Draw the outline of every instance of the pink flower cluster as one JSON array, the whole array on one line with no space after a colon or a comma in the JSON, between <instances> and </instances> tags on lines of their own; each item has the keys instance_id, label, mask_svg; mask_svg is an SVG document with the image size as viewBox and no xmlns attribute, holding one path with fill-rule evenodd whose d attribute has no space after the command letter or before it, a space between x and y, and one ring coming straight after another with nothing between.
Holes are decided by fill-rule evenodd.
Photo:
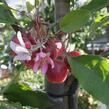
<instances>
[{"instance_id":1,"label":"pink flower cluster","mask_svg":"<svg viewBox=\"0 0 109 109\"><path fill-rule=\"evenodd\" d=\"M28 35L25 34L24 37L22 35L20 31L16 34L18 35L16 37L15 35L10 43L10 48L12 49L13 53L14 55L15 53L14 61L19 60L24 62L25 64L26 65L31 68L32 68L34 72L37 72L40 68L42 72L45 76L45 72L46 73L48 68L48 64L50 64L52 68L54 67L54 63L50 56L50 53L46 53L42 51L42 47L40 42L39 40L37 41L32 37ZM35 43L35 46L34 43L32 45L32 41L36 42ZM34 50L36 46L36 48L38 49ZM31 37L31 40L28 39ZM40 48L37 48L38 47Z\"/></svg>"},{"instance_id":2,"label":"pink flower cluster","mask_svg":"<svg viewBox=\"0 0 109 109\"><path fill-rule=\"evenodd\" d=\"M67 53L65 49L64 45L59 39L55 38L50 38L48 34L47 26L44 25L41 20L39 16L38 15L35 19L34 24L35 33L36 37L30 36L32 35L28 32L29 33L23 32L21 33L20 31L13 37L11 42L10 43L10 48L12 49L12 53L11 53L14 57L14 61L19 60L23 62L27 68L29 68L33 69L33 71L37 73L38 70L41 70L42 74L47 76L47 78L50 82L57 83L61 83L65 81L68 75L70 70L70 66L68 63L66 55L67 54L71 56L78 56L81 54L77 52L75 52ZM58 34L57 35L57 36L63 34L63 32Z\"/></svg>"}]
</instances>

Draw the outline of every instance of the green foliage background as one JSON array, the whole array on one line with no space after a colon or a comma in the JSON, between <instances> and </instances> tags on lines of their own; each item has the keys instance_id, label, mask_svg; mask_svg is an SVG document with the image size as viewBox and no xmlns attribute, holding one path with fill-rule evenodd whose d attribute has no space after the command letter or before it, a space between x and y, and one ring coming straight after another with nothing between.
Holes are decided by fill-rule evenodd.
<instances>
[{"instance_id":1,"label":"green foliage background","mask_svg":"<svg viewBox=\"0 0 109 109\"><path fill-rule=\"evenodd\" d=\"M10 24L12 25L15 23L21 26L27 31L32 24L31 16L27 16L27 13L32 13L32 10L39 5L41 1L39 0L35 0L35 5L31 4L31 2L26 1L27 11L23 10L19 12L18 9L13 9L5 4L2 0L0 0L0 26L2 29L0 33L2 37L0 40L0 65L7 65L10 71L11 71L10 76L9 78L4 80L0 80L1 90L1 98L0 100L1 106L0 108L5 109L15 109L13 108L22 109L32 109L32 107L30 107L22 106L20 102L18 102L14 103L14 102L7 99L9 97L3 98L2 94L9 91L10 87L10 81L12 85L13 84L17 83L21 84L25 84L29 86L30 87L32 91L38 90L42 91L44 88L44 79L41 73L35 74L30 70L26 68L19 62L14 63L12 57L8 55L10 50L9 47L9 43L12 37L15 33L11 27L10 28ZM60 27L61 30L70 34L70 38L68 40L69 44L74 44L75 46L75 50L83 49L86 53L87 52L87 48L86 46L88 42L89 41L93 38L100 36L98 35L103 35L105 32L106 34L105 29L109 21L109 13L107 12L103 13L101 9L109 5L109 0L91 0L91 2L87 2L82 6L78 5L78 0L71 0L71 12L69 13L61 19L59 23ZM102 59L97 57L95 58L87 57L88 59L83 58L79 60L79 62L75 59L70 59L69 63L70 63L73 70L75 71L75 75L84 89L90 93L96 98L103 101L108 104L108 99L105 95L105 97L100 97L101 92L96 92L97 86L93 84L93 80L90 84L91 88L84 82L89 82L91 81L87 81L87 76L92 76L96 82L99 75L98 73L104 73L103 75L108 78L108 76L107 76L109 72L107 69L108 68L108 64L104 58L103 64L102 63ZM83 96L79 95L79 109L98 109L98 106L94 99L92 103L91 104L88 100L91 96L82 90L81 92ZM47 0L47 2L46 6L44 10L41 14L44 19L49 23L53 24L54 22L54 5L56 5L50 1L52 0ZM100 81L101 80L97 85L105 87L108 83L108 79L106 80L104 86L102 80L105 79L100 77ZM93 64L93 59L94 59L96 64L97 60L101 60L100 61L102 65ZM53 34L56 32L55 27L56 25L50 29L52 30L51 34ZM85 61L90 60L90 58L92 63L86 64L87 62ZM106 91L109 96L108 90L106 90ZM80 71L83 69L84 73ZM95 77L96 72L98 72L96 76ZM75 66L75 69L72 67L73 66ZM102 69L101 68L100 70L101 66L103 66ZM81 78L80 76L79 72L80 74L81 72ZM16 77L16 79L12 80ZM104 66L103 65L106 65L106 67ZM103 92L102 90L99 91ZM93 90L91 90L92 87Z\"/></svg>"}]
</instances>

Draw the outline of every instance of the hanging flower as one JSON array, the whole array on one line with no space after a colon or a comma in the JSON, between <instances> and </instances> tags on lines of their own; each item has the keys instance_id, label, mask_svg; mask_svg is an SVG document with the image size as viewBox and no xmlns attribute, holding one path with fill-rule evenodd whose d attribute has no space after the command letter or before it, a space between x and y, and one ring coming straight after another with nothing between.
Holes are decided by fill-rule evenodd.
<instances>
[{"instance_id":1,"label":"hanging flower","mask_svg":"<svg viewBox=\"0 0 109 109\"><path fill-rule=\"evenodd\" d=\"M14 58L14 62L16 60L24 60L22 61L27 60L31 60L31 55L28 49L29 48L30 49L29 43L26 42L26 44L24 43L20 30L17 34L17 38L19 42L19 44L18 44L13 41L10 42L10 47L16 54ZM28 47L27 48L27 46L28 46Z\"/></svg>"},{"instance_id":2,"label":"hanging flower","mask_svg":"<svg viewBox=\"0 0 109 109\"><path fill-rule=\"evenodd\" d=\"M54 69L54 64L53 60L49 57L49 55L41 51L41 52L36 54L35 63L33 68L34 72L37 72L40 68L41 70L41 72L45 75L47 71L48 67L48 64L50 64L52 69L53 67Z\"/></svg>"}]
</instances>

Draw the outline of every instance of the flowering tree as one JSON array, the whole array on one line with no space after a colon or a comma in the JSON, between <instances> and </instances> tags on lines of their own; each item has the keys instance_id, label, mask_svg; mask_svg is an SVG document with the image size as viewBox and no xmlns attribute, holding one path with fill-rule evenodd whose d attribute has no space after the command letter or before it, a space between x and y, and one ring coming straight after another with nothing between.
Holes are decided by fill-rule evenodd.
<instances>
[{"instance_id":1,"label":"flowering tree","mask_svg":"<svg viewBox=\"0 0 109 109\"><path fill-rule=\"evenodd\" d=\"M102 57L98 56L82 54L76 50L70 50L69 46L71 38L71 35L82 28L84 28L92 15L99 10L105 7L109 4L109 0L92 0L87 4L83 6L73 10L66 14L69 10L70 2L73 3L72 0L68 2L63 0L59 2L55 0L56 22L52 24L48 23L49 22L44 21L40 7L40 4L36 9L34 17L28 14L31 13L25 13L25 16L29 17L32 26L28 26L24 28L19 25L19 21L16 19L11 11L13 9L7 5L7 4L4 0L0 0L0 23L8 24L15 30L16 34L12 38L10 42L10 49L11 47L10 53L13 58L13 61L21 61L26 68L31 69L36 73L40 70L43 75L46 79L47 84L46 87L46 91L34 91L28 86L15 81L17 76L1 91L4 97L13 102L20 102L22 106L30 106L41 109L53 108L58 109L63 109L63 106L57 107L54 106L56 100L60 102L60 98L62 98L66 96L70 97L70 105L75 105L75 107L71 106L64 107L65 109L70 108L77 108L75 104L73 104L72 93L75 94L75 90L76 90L78 86L78 82L85 90L91 94L97 99L101 101L106 104L109 104L109 89L108 85L109 79L108 81L109 75L109 64L108 60ZM100 26L108 22L109 15L107 14L101 17L98 21L94 21L91 25L89 31L89 35L92 36L94 35L96 29ZM27 3L28 12L31 12L33 10L33 6L28 2ZM61 93L64 88L62 88L64 83L67 83L67 88L68 88L67 92ZM49 90L49 87L55 88L56 94L50 92L53 92ZM77 82L76 87L72 87L72 81ZM64 13L62 10L65 4ZM59 7L62 8L60 14ZM61 7L62 2L64 5ZM55 25L56 27L58 29L55 29ZM69 79L72 78L74 79ZM71 86L70 84L71 81Z\"/></svg>"}]
</instances>

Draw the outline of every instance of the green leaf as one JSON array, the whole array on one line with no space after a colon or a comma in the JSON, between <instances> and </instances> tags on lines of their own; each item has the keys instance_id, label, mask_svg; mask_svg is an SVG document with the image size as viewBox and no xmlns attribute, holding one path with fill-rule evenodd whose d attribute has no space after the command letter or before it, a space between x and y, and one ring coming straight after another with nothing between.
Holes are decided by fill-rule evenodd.
<instances>
[{"instance_id":1,"label":"green leaf","mask_svg":"<svg viewBox=\"0 0 109 109\"><path fill-rule=\"evenodd\" d=\"M9 106L14 108L11 109L23 109L22 105L18 102L14 103L15 102L10 102L12 103L8 102L10 103L6 105L10 105L6 107L10 107Z\"/></svg>"},{"instance_id":2,"label":"green leaf","mask_svg":"<svg viewBox=\"0 0 109 109\"><path fill-rule=\"evenodd\" d=\"M41 91L32 91L31 88L24 84L20 84L16 83L17 84L11 84L10 87L7 88L3 93L5 97L9 100L14 102L18 102L22 104L24 106L30 106L40 109L45 109L51 106L52 106L53 103L46 93Z\"/></svg>"},{"instance_id":3,"label":"green leaf","mask_svg":"<svg viewBox=\"0 0 109 109\"><path fill-rule=\"evenodd\" d=\"M109 5L109 0L92 0L90 3L85 6L81 7L84 9L88 9L90 12L94 12L99 10Z\"/></svg>"},{"instance_id":4,"label":"green leaf","mask_svg":"<svg viewBox=\"0 0 109 109\"><path fill-rule=\"evenodd\" d=\"M90 3L84 6L79 9L71 11L70 13L66 14L60 22L60 27L62 31L67 32L73 32L81 28L82 27L88 22L89 18L92 13L97 11L109 5L109 0L91 0L93 1L89 2Z\"/></svg>"},{"instance_id":5,"label":"green leaf","mask_svg":"<svg viewBox=\"0 0 109 109\"><path fill-rule=\"evenodd\" d=\"M91 94L97 99L101 101L106 104L109 104L109 61L106 60L106 59L99 56L98 56L84 55L86 56L82 56L74 58L70 57L68 58L70 66L71 66L72 74L76 76L79 81L79 82L85 90Z\"/></svg>"},{"instance_id":6,"label":"green leaf","mask_svg":"<svg viewBox=\"0 0 109 109\"><path fill-rule=\"evenodd\" d=\"M0 109L9 109L4 106L0 105Z\"/></svg>"},{"instance_id":7,"label":"green leaf","mask_svg":"<svg viewBox=\"0 0 109 109\"><path fill-rule=\"evenodd\" d=\"M0 23L12 24L15 23L16 19L15 18L12 14L8 7L8 5L7 7L4 3L0 2Z\"/></svg>"},{"instance_id":8,"label":"green leaf","mask_svg":"<svg viewBox=\"0 0 109 109\"><path fill-rule=\"evenodd\" d=\"M60 27L62 31L67 32L73 32L79 29L85 25L89 19L90 15L90 12L88 10L82 9L77 9L79 10L72 11L64 16L60 22Z\"/></svg>"},{"instance_id":9,"label":"green leaf","mask_svg":"<svg viewBox=\"0 0 109 109\"><path fill-rule=\"evenodd\" d=\"M48 5L51 5L51 0L47 0Z\"/></svg>"},{"instance_id":10,"label":"green leaf","mask_svg":"<svg viewBox=\"0 0 109 109\"><path fill-rule=\"evenodd\" d=\"M93 36L98 28L98 27L102 27L104 25L109 24L109 13L105 14L107 15L97 17L93 23L91 25L89 30L90 34L90 36Z\"/></svg>"},{"instance_id":11,"label":"green leaf","mask_svg":"<svg viewBox=\"0 0 109 109\"><path fill-rule=\"evenodd\" d=\"M43 0L35 0L35 6L38 6L42 1Z\"/></svg>"},{"instance_id":12,"label":"green leaf","mask_svg":"<svg viewBox=\"0 0 109 109\"><path fill-rule=\"evenodd\" d=\"M28 12L31 12L32 11L34 7L31 3L27 1L26 4Z\"/></svg>"},{"instance_id":13,"label":"green leaf","mask_svg":"<svg viewBox=\"0 0 109 109\"><path fill-rule=\"evenodd\" d=\"M75 0L70 0L70 2L74 5Z\"/></svg>"}]
</instances>

